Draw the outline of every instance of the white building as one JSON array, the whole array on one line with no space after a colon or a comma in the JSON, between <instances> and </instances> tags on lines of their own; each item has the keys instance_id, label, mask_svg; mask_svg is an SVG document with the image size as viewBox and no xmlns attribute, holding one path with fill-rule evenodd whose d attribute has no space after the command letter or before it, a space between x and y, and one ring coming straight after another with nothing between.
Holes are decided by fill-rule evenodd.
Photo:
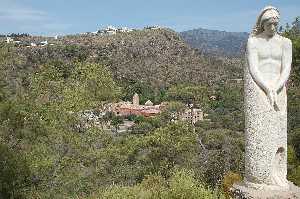
<instances>
[{"instance_id":1,"label":"white building","mask_svg":"<svg viewBox=\"0 0 300 199\"><path fill-rule=\"evenodd\" d=\"M155 30L162 29L162 27L157 25L155 26L148 26L143 29L146 29Z\"/></svg>"},{"instance_id":2,"label":"white building","mask_svg":"<svg viewBox=\"0 0 300 199\"><path fill-rule=\"evenodd\" d=\"M120 32L124 32L122 33L131 32L133 31L133 30L126 27L123 27L117 30Z\"/></svg>"},{"instance_id":3,"label":"white building","mask_svg":"<svg viewBox=\"0 0 300 199\"><path fill-rule=\"evenodd\" d=\"M13 38L9 37L6 38L6 43L10 43L14 41Z\"/></svg>"},{"instance_id":4,"label":"white building","mask_svg":"<svg viewBox=\"0 0 300 199\"><path fill-rule=\"evenodd\" d=\"M153 106L153 105L152 101L148 100L145 104L145 106Z\"/></svg>"},{"instance_id":5,"label":"white building","mask_svg":"<svg viewBox=\"0 0 300 199\"><path fill-rule=\"evenodd\" d=\"M204 115L202 109L192 108L194 109L189 109L184 110L184 111L179 117L180 120L185 121L191 121L195 124L198 121L202 121L204 119ZM192 110L194 111L192 112L191 110Z\"/></svg>"},{"instance_id":6,"label":"white building","mask_svg":"<svg viewBox=\"0 0 300 199\"><path fill-rule=\"evenodd\" d=\"M102 29L96 32L101 35L114 35L118 33L119 32L125 33L126 32L131 32L134 30L126 27L118 28L117 28L113 26L110 25L104 29Z\"/></svg>"},{"instance_id":7,"label":"white building","mask_svg":"<svg viewBox=\"0 0 300 199\"><path fill-rule=\"evenodd\" d=\"M48 45L48 41L46 40L47 41L43 41L38 44L38 45L44 47L42 46L47 46Z\"/></svg>"},{"instance_id":8,"label":"white building","mask_svg":"<svg viewBox=\"0 0 300 199\"><path fill-rule=\"evenodd\" d=\"M108 26L105 30L104 28L104 33L108 34L109 35L113 35L117 33L118 29L113 26L109 25L111 26Z\"/></svg>"}]
</instances>

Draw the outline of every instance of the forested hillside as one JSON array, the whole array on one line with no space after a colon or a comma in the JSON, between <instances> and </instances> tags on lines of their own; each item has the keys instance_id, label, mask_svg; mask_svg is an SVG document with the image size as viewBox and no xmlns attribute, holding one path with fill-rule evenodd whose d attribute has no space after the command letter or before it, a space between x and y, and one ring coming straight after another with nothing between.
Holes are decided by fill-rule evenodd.
<instances>
[{"instance_id":1,"label":"forested hillside","mask_svg":"<svg viewBox=\"0 0 300 199\"><path fill-rule=\"evenodd\" d=\"M22 47L2 42L0 48L0 198L167 198L222 198L229 197L229 189L232 183L243 179L244 156L243 84L234 80L242 77L242 61L204 56L190 47L175 32L168 30L144 30L128 33L124 33L108 36L68 36L48 41L54 45L39 47ZM133 129L122 133L91 124L87 125L80 115L83 110L101 111L107 103L131 99L135 92L140 94L141 102L151 99L154 103L167 102L166 108L157 116L148 118L140 116L131 118L134 122ZM289 179L300 186L299 163L300 155L299 148L300 132L299 73L300 37L297 28L286 29L285 35L292 39L294 45L293 72L289 88ZM205 112L205 120L194 123L180 121L174 122L173 117L191 103ZM100 123L111 123L116 125L126 119L107 114L99 118ZM26 37L19 40L39 40L44 38Z\"/></svg>"},{"instance_id":2,"label":"forested hillside","mask_svg":"<svg viewBox=\"0 0 300 199\"><path fill-rule=\"evenodd\" d=\"M160 29L158 30L140 30L128 33L119 33L115 35L105 36L85 36L79 35L62 37L60 40L53 40L54 45L47 48L21 48L20 53L30 58L29 62L35 65L47 62L53 59L66 62L75 59L82 61L96 62L100 62L109 66L115 78L125 80L138 80L146 82L155 87L167 87L175 83L189 82L196 83L202 82L207 83L214 83L228 79L237 76L241 71L234 71L242 68L235 63L233 65L231 60L221 59L205 57L200 55L197 50L193 49L181 39L177 33L169 29ZM31 40L36 38L30 38L26 40Z\"/></svg>"}]
</instances>

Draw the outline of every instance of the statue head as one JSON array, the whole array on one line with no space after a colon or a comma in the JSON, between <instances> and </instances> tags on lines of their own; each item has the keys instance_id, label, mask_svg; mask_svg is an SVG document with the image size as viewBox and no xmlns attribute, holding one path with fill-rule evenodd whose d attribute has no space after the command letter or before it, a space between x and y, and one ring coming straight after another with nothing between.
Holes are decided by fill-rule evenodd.
<instances>
[{"instance_id":1,"label":"statue head","mask_svg":"<svg viewBox=\"0 0 300 199\"><path fill-rule=\"evenodd\" d=\"M277 32L277 29L280 17L280 14L277 8L270 6L268 6L263 9L258 17L256 24L252 32L252 36L255 36L261 33L263 33L267 36L270 37L274 36Z\"/></svg>"}]
</instances>

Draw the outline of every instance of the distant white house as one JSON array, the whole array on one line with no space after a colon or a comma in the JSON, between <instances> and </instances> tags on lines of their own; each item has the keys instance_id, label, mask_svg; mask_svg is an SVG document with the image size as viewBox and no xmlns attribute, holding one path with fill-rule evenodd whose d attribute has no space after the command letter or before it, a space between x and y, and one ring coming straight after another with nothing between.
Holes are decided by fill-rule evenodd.
<instances>
[{"instance_id":1,"label":"distant white house","mask_svg":"<svg viewBox=\"0 0 300 199\"><path fill-rule=\"evenodd\" d=\"M198 121L202 121L204 118L204 114L202 110L202 109L195 108L193 109L185 109L183 113L179 116L179 119L183 121L193 121L191 122L196 123Z\"/></svg>"},{"instance_id":2,"label":"distant white house","mask_svg":"<svg viewBox=\"0 0 300 199\"><path fill-rule=\"evenodd\" d=\"M162 27L160 26L148 26L143 29L146 29L155 30L162 29Z\"/></svg>"},{"instance_id":3,"label":"distant white house","mask_svg":"<svg viewBox=\"0 0 300 199\"><path fill-rule=\"evenodd\" d=\"M41 42L40 43L39 41L38 46L43 46L41 47L46 46L48 45L48 41L46 40Z\"/></svg>"},{"instance_id":4,"label":"distant white house","mask_svg":"<svg viewBox=\"0 0 300 199\"><path fill-rule=\"evenodd\" d=\"M149 99L145 104L145 106L153 106L153 104Z\"/></svg>"},{"instance_id":5,"label":"distant white house","mask_svg":"<svg viewBox=\"0 0 300 199\"><path fill-rule=\"evenodd\" d=\"M14 41L13 38L9 37L6 38L6 43L10 43Z\"/></svg>"},{"instance_id":6,"label":"distant white house","mask_svg":"<svg viewBox=\"0 0 300 199\"><path fill-rule=\"evenodd\" d=\"M109 25L106 29L106 30L117 31L118 29L111 25Z\"/></svg>"},{"instance_id":7,"label":"distant white house","mask_svg":"<svg viewBox=\"0 0 300 199\"><path fill-rule=\"evenodd\" d=\"M106 27L107 28L101 29L98 31L98 34L103 35L114 35L118 33L131 32L134 30L127 27L116 28L116 27L110 25Z\"/></svg>"},{"instance_id":8,"label":"distant white house","mask_svg":"<svg viewBox=\"0 0 300 199\"><path fill-rule=\"evenodd\" d=\"M129 28L125 27L121 27L123 28L119 28L118 31L121 32L132 32L133 30Z\"/></svg>"},{"instance_id":9,"label":"distant white house","mask_svg":"<svg viewBox=\"0 0 300 199\"><path fill-rule=\"evenodd\" d=\"M108 34L108 35L112 35L116 34L118 29L113 26L108 26L105 30L104 28L104 32Z\"/></svg>"}]
</instances>

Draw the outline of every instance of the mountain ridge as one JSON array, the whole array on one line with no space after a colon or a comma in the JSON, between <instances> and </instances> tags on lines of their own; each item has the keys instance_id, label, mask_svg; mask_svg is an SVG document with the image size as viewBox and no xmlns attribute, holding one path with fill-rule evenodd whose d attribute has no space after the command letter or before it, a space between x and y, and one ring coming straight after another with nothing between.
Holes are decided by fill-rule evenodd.
<instances>
[{"instance_id":1,"label":"mountain ridge","mask_svg":"<svg viewBox=\"0 0 300 199\"><path fill-rule=\"evenodd\" d=\"M245 49L246 44L249 33L243 32L230 32L217 30L213 30L201 28L194 29L185 31L179 33L183 40L184 40L192 47L200 50L202 54L230 57L240 57L244 55Z\"/></svg>"}]
</instances>

